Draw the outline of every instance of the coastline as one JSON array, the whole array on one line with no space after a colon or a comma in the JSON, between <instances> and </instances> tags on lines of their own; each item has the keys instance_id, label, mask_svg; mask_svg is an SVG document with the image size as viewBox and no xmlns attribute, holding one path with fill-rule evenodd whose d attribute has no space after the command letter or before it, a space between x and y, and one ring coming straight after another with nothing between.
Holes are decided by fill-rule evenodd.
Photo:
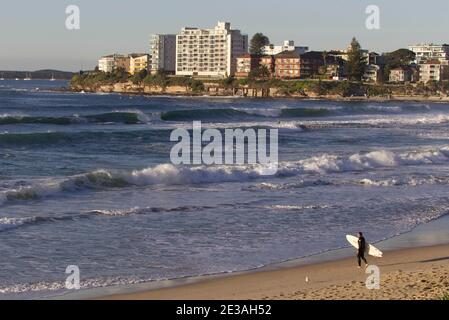
<instances>
[{"instance_id":1,"label":"coastline","mask_svg":"<svg viewBox=\"0 0 449 320\"><path fill-rule=\"evenodd\" d=\"M72 92L89 93L110 93L149 96L157 96L220 98L282 99L309 100L317 101L321 100L346 102L351 101L362 101L385 102L395 101L400 102L449 102L449 94L443 91L439 91L432 87L425 86L421 87L417 84L411 86L404 84L389 84L325 81L321 82L305 80L283 81L272 83L268 82L242 85L236 84L236 78L232 85L224 81L212 82L196 80L202 84L199 89L192 86L192 79L172 78L172 83L168 83L164 86L156 84L125 82L100 82L95 79L75 77L71 82L67 90Z\"/></svg>"},{"instance_id":2,"label":"coastline","mask_svg":"<svg viewBox=\"0 0 449 320\"><path fill-rule=\"evenodd\" d=\"M174 93L150 93L146 92L118 91L84 91L68 89L64 90L63 88L56 90L51 90L49 91L66 92L84 94L88 93L93 94L116 94L134 96L143 96L159 98L172 98L223 99L252 99L275 100L284 99L302 101L320 101L343 102L373 102L382 103L397 102L432 103L449 103L449 96L396 96L386 97L374 96L370 97L358 96L350 97L324 96L310 96L288 95L264 96L263 97L257 96L228 95L198 94Z\"/></svg>"},{"instance_id":3,"label":"coastline","mask_svg":"<svg viewBox=\"0 0 449 320\"><path fill-rule=\"evenodd\" d=\"M449 231L449 216L444 216L438 219L419 226L409 232L381 241L375 245L385 252L384 259L369 258L370 262L379 266L381 273L381 290L367 290L365 286L366 275L364 271L357 269L353 249L345 248L329 251L319 254L276 264L253 270L206 276L201 276L116 287L92 289L57 297L55 299L147 300L187 300L282 299L399 299L436 299L449 291Z\"/></svg>"}]
</instances>

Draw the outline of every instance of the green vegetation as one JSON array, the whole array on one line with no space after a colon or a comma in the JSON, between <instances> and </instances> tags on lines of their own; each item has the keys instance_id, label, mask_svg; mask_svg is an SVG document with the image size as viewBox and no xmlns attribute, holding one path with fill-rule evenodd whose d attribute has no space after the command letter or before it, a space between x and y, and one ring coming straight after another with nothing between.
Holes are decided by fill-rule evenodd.
<instances>
[{"instance_id":1,"label":"green vegetation","mask_svg":"<svg viewBox=\"0 0 449 320\"><path fill-rule=\"evenodd\" d=\"M262 33L256 33L251 40L250 45L250 53L259 55L262 54L262 47L263 47L270 44L269 38Z\"/></svg>"},{"instance_id":2,"label":"green vegetation","mask_svg":"<svg viewBox=\"0 0 449 320\"><path fill-rule=\"evenodd\" d=\"M269 79L271 75L271 73L268 68L267 66L260 66L260 67L250 72L249 77L251 79Z\"/></svg>"},{"instance_id":3,"label":"green vegetation","mask_svg":"<svg viewBox=\"0 0 449 320\"><path fill-rule=\"evenodd\" d=\"M353 81L361 81L365 70L366 63L366 59L363 55L360 44L355 37L352 40L348 54L348 61L346 65L346 73L349 79Z\"/></svg>"},{"instance_id":4,"label":"green vegetation","mask_svg":"<svg viewBox=\"0 0 449 320\"><path fill-rule=\"evenodd\" d=\"M447 293L440 298L440 300L447 301L449 301L449 292Z\"/></svg>"},{"instance_id":5,"label":"green vegetation","mask_svg":"<svg viewBox=\"0 0 449 320\"><path fill-rule=\"evenodd\" d=\"M221 81L220 84L223 87L227 89L234 88L239 86L239 82L233 77L232 76L227 78L226 78Z\"/></svg>"},{"instance_id":6,"label":"green vegetation","mask_svg":"<svg viewBox=\"0 0 449 320\"><path fill-rule=\"evenodd\" d=\"M80 86L84 87L95 88L101 85L118 83L130 81L130 75L124 70L119 68L113 72L109 73L101 72L96 72L79 74L75 74L72 78L70 83L72 87L75 86Z\"/></svg>"},{"instance_id":7,"label":"green vegetation","mask_svg":"<svg viewBox=\"0 0 449 320\"><path fill-rule=\"evenodd\" d=\"M144 85L155 86L163 88L166 88L168 85L168 79L165 73L160 72L155 75L148 75L144 78L143 83Z\"/></svg>"},{"instance_id":8,"label":"green vegetation","mask_svg":"<svg viewBox=\"0 0 449 320\"><path fill-rule=\"evenodd\" d=\"M350 97L375 97L388 98L392 96L422 96L427 97L443 95L449 95L449 81L411 84L369 84L356 81L331 81L318 79L294 80L264 79L260 77L237 79L230 77L219 80L200 80L189 77L182 77L168 76L163 73L152 75L144 71L132 76L122 70L117 70L113 73L95 72L75 75L71 81L72 88L76 90L95 91L102 85L112 85L116 83L133 83L135 92L144 92L144 86L158 87L164 90L168 87L178 86L186 88L186 92L198 94L207 94L211 87L213 92L218 92L225 95L244 94L244 90L250 89L263 90L267 92L271 89L276 89L279 96L305 97L324 97L328 96L345 98Z\"/></svg>"},{"instance_id":9,"label":"green vegetation","mask_svg":"<svg viewBox=\"0 0 449 320\"><path fill-rule=\"evenodd\" d=\"M395 68L406 66L409 66L415 59L416 54L408 49L400 49L393 52L387 53L383 55L384 62L385 64L383 72L385 77L385 79L389 79L390 71Z\"/></svg>"},{"instance_id":10,"label":"green vegetation","mask_svg":"<svg viewBox=\"0 0 449 320\"><path fill-rule=\"evenodd\" d=\"M111 73L97 72L74 75L71 81L71 86L75 87L79 86L88 89L96 90L100 85L111 85L117 83L122 83L131 82L135 85L159 87L164 88L171 86L182 86L195 92L201 92L205 90L204 83L201 81L193 79L189 77L169 77L162 72L154 75L148 74L147 70L143 70L138 73L131 75L123 70L118 69Z\"/></svg>"},{"instance_id":11,"label":"green vegetation","mask_svg":"<svg viewBox=\"0 0 449 320\"><path fill-rule=\"evenodd\" d=\"M133 84L141 84L146 77L147 77L148 73L148 71L144 69L145 70L142 70L131 77L131 82L132 80Z\"/></svg>"},{"instance_id":12,"label":"green vegetation","mask_svg":"<svg viewBox=\"0 0 449 320\"><path fill-rule=\"evenodd\" d=\"M198 80L192 80L190 84L190 88L191 88L193 92L197 93L202 92L205 90L205 87L203 82Z\"/></svg>"}]
</instances>

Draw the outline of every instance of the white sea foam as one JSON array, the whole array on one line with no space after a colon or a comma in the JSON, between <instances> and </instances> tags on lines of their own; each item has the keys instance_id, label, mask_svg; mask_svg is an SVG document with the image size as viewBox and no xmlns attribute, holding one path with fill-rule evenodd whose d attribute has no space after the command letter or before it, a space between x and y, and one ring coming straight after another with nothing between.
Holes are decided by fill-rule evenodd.
<instances>
[{"instance_id":1,"label":"white sea foam","mask_svg":"<svg viewBox=\"0 0 449 320\"><path fill-rule=\"evenodd\" d=\"M130 215L135 214L139 211L140 208L136 207L134 208L126 209L122 210L118 209L102 210L96 210L92 212L92 213L100 215L115 217L126 216Z\"/></svg>"},{"instance_id":2,"label":"white sea foam","mask_svg":"<svg viewBox=\"0 0 449 320\"><path fill-rule=\"evenodd\" d=\"M358 181L359 184L366 186L384 187L401 186L409 186L413 187L423 185L449 184L449 177L443 177L429 176L427 177L408 177L400 178L378 179L370 179L366 178Z\"/></svg>"},{"instance_id":3,"label":"white sea foam","mask_svg":"<svg viewBox=\"0 0 449 320\"><path fill-rule=\"evenodd\" d=\"M27 223L34 221L34 218L30 217L31 218L23 218L5 217L1 217L0 220L0 231L3 231L17 228Z\"/></svg>"},{"instance_id":4,"label":"white sea foam","mask_svg":"<svg viewBox=\"0 0 449 320\"><path fill-rule=\"evenodd\" d=\"M301 123L297 121L252 121L246 122L202 122L202 128L224 129L243 128L250 128L259 127L263 128L284 129L290 129L295 130L302 131ZM172 128L179 129L177 128L192 129L192 123L175 123L159 122L157 125L162 128Z\"/></svg>"},{"instance_id":5,"label":"white sea foam","mask_svg":"<svg viewBox=\"0 0 449 320\"><path fill-rule=\"evenodd\" d=\"M134 186L169 185L183 185L228 182L236 182L249 181L260 178L264 178L264 172L267 168L261 165L225 166L175 166L171 164L164 164L153 167L129 172L112 172L105 170L100 170L76 176L40 181L17 189L7 190L0 193L0 201L19 200L30 200L53 195L62 192L71 192L79 190L113 189ZM449 163L449 146L438 149L425 149L399 153L386 150L375 151L363 154L355 154L348 156L341 156L325 154L294 162L280 162L277 177L294 176L306 173L324 175L332 173L373 170L382 168L417 165L426 165L445 164ZM308 181L297 182L296 187L329 184L330 182L320 179ZM275 186L266 184L265 188L269 188Z\"/></svg>"},{"instance_id":6,"label":"white sea foam","mask_svg":"<svg viewBox=\"0 0 449 320\"><path fill-rule=\"evenodd\" d=\"M391 151L385 150L374 151L366 154L355 154L348 157L344 157L332 155L324 155L318 156L304 160L298 162L300 168L303 172L316 173L325 173L351 171L362 171L372 169L387 167L393 167L413 165L438 164L449 162L449 147L444 148L433 150L423 150L400 153L395 153Z\"/></svg>"},{"instance_id":7,"label":"white sea foam","mask_svg":"<svg viewBox=\"0 0 449 320\"><path fill-rule=\"evenodd\" d=\"M61 292L66 291L65 281L60 281L58 282L44 282L28 283L16 284L8 286L0 286L0 294L14 294L40 292ZM112 286L127 285L137 284L150 281L153 279L140 279L133 277L110 277L106 278L93 278L80 281L80 289L97 288L108 287Z\"/></svg>"},{"instance_id":8,"label":"white sea foam","mask_svg":"<svg viewBox=\"0 0 449 320\"><path fill-rule=\"evenodd\" d=\"M297 124L312 128L340 127L353 126L355 127L360 126L373 126L371 127L390 125L420 125L441 124L449 122L449 114L422 114L418 115L408 116L403 115L385 116L380 116L376 118L368 118L365 116L350 117L353 119L331 120L307 121L303 121Z\"/></svg>"}]
</instances>

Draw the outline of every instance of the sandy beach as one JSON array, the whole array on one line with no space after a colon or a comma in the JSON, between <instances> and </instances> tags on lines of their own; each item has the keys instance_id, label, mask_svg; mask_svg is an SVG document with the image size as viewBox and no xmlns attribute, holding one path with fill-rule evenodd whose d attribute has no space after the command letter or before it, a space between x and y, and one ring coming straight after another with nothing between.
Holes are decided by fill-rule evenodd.
<instances>
[{"instance_id":1,"label":"sandy beach","mask_svg":"<svg viewBox=\"0 0 449 320\"><path fill-rule=\"evenodd\" d=\"M107 296L106 299L131 300L195 300L199 299L214 300L264 299L277 300L344 300L348 299L365 300L383 300L438 299L449 291L449 245L436 246L387 252L384 258L380 259L369 258L369 263L376 265L380 268L381 276L380 290L368 290L365 283L368 276L363 268L358 270L354 257L335 261L270 271L257 272L208 280L194 284L124 295Z\"/></svg>"}]
</instances>

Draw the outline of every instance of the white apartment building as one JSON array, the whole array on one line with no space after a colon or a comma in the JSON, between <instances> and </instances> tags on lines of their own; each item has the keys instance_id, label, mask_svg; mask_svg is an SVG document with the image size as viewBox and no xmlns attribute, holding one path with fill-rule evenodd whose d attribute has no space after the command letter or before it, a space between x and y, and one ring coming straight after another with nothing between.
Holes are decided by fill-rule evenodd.
<instances>
[{"instance_id":1,"label":"white apartment building","mask_svg":"<svg viewBox=\"0 0 449 320\"><path fill-rule=\"evenodd\" d=\"M111 72L114 70L115 66L115 61L116 55L107 55L109 56L104 56L99 59L98 61L98 65L99 71L107 72Z\"/></svg>"},{"instance_id":2,"label":"white apartment building","mask_svg":"<svg viewBox=\"0 0 449 320\"><path fill-rule=\"evenodd\" d=\"M294 52L301 55L309 51L309 48L305 46L295 46L295 45L294 41L290 40L286 40L283 44L284 45L280 45L276 46L271 44L263 47L262 50L262 54L265 55L276 55L286 51L290 52Z\"/></svg>"},{"instance_id":3,"label":"white apartment building","mask_svg":"<svg viewBox=\"0 0 449 320\"><path fill-rule=\"evenodd\" d=\"M150 36L150 53L151 59L149 64L149 68L150 72L154 74L162 70L169 73L175 73L176 67L176 35L166 34L156 34Z\"/></svg>"},{"instance_id":4,"label":"white apartment building","mask_svg":"<svg viewBox=\"0 0 449 320\"><path fill-rule=\"evenodd\" d=\"M418 44L409 46L409 50L413 51L416 55L415 63L420 64L430 60L438 60L443 63L447 64L449 61L449 45L443 44L444 45L428 44Z\"/></svg>"},{"instance_id":5,"label":"white apartment building","mask_svg":"<svg viewBox=\"0 0 449 320\"><path fill-rule=\"evenodd\" d=\"M221 78L230 76L235 74L236 69L237 57L244 55L248 52L248 36L241 34L240 30L232 30L230 23L224 22L218 22L217 26L213 29L183 28L181 34L177 35L176 62L176 75L189 76L219 77Z\"/></svg>"},{"instance_id":6,"label":"white apartment building","mask_svg":"<svg viewBox=\"0 0 449 320\"><path fill-rule=\"evenodd\" d=\"M432 81L436 81L449 80L449 64L444 64L437 60L430 61L424 62L419 65L419 80L424 83Z\"/></svg>"}]
</instances>

